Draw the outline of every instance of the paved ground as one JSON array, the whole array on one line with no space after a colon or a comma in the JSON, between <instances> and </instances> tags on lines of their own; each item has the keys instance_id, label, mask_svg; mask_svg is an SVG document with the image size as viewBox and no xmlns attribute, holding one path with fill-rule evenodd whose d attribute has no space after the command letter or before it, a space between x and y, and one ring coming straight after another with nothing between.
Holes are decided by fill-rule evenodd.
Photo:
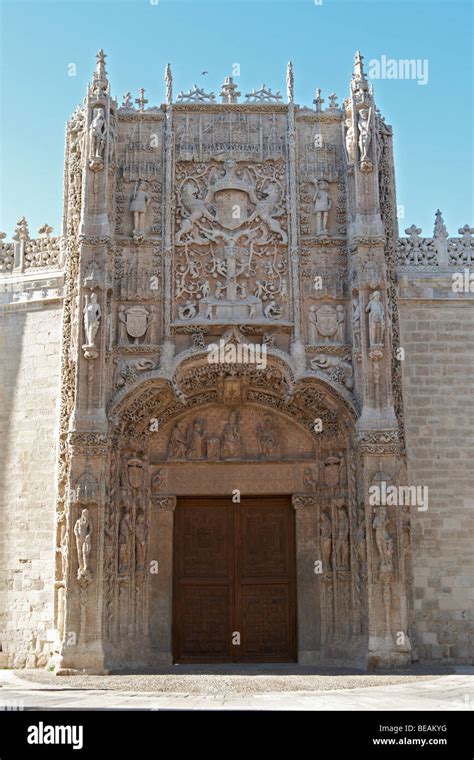
<instances>
[{"instance_id":1,"label":"paved ground","mask_svg":"<svg viewBox=\"0 0 474 760\"><path fill-rule=\"evenodd\" d=\"M292 665L288 666L209 666L205 667L177 666L152 674L141 674L102 676L58 676L46 671L20 671L0 670L0 709L140 709L151 710L174 709L369 710L474 710L474 667L442 669L418 669L400 673L373 675L355 671L324 671Z\"/></svg>"}]
</instances>

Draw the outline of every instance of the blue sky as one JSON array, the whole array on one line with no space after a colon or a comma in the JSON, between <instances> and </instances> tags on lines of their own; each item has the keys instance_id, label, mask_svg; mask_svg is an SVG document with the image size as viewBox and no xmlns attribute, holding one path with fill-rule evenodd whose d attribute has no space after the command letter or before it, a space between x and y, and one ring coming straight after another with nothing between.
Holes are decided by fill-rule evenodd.
<instances>
[{"instance_id":1,"label":"blue sky","mask_svg":"<svg viewBox=\"0 0 474 760\"><path fill-rule=\"evenodd\" d=\"M163 71L168 60L172 65L175 93L196 83L217 93L225 75L230 75L233 63L240 64L239 90L244 94L262 83L284 92L286 63L290 58L294 63L296 103L310 106L317 86L325 97L335 90L341 100L347 96L354 52L359 47L365 57L366 69L371 58L428 59L428 84L420 85L414 80L382 79L374 82L377 105L394 129L398 200L406 216L399 221L401 231L415 222L427 236L432 232L435 209L441 207L450 235L467 222L473 224L472 3L455 0L379 0L372 2L325 0L320 5L311 0L215 1L185 0L33 0L1 0L1 121L0 227L10 238L18 218L26 214L32 235L46 221L60 233L65 122L84 95L94 67L96 51L102 46L107 54L107 67L113 94L120 98L129 89L136 98L138 87L144 87L151 106L164 101ZM70 63L76 65L76 77L67 75Z\"/></svg>"}]
</instances>

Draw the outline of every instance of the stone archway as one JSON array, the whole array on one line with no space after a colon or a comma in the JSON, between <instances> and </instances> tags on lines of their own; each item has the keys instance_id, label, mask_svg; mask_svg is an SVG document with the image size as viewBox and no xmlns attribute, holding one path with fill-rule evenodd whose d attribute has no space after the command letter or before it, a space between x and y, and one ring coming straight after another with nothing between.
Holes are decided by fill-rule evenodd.
<instances>
[{"instance_id":1,"label":"stone archway","mask_svg":"<svg viewBox=\"0 0 474 760\"><path fill-rule=\"evenodd\" d=\"M151 374L120 398L109 411L114 423L110 481L110 500L105 512L104 539L104 636L107 662L114 667L124 663L149 666L171 662L173 515L177 499L184 496L219 496L231 499L236 489L244 496L290 496L295 510L298 629L298 661L308 663L360 660L367 650L365 536L361 538L362 511L358 507L354 439L355 411L329 387L317 379L295 380L287 364L273 357L263 373L246 366L212 367L202 358L193 357L177 366L172 382Z\"/></svg>"}]
</instances>

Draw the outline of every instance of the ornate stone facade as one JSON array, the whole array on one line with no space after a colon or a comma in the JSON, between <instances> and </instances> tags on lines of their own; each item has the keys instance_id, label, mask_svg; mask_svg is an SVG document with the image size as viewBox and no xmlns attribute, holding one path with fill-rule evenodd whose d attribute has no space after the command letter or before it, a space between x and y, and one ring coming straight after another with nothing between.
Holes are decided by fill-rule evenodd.
<instances>
[{"instance_id":1,"label":"ornate stone facade","mask_svg":"<svg viewBox=\"0 0 474 760\"><path fill-rule=\"evenodd\" d=\"M38 240L31 240L25 218L20 219L13 243L0 243L0 271L12 283L10 304L37 299L62 299L62 340L57 483L53 659L60 671L92 670L171 663L173 516L178 498L191 495L231 497L235 488L243 494L291 497L295 512L299 662L343 662L374 667L409 663L416 649L409 511L372 506L367 495L374 482L407 483L401 367L395 355L400 339L397 275L421 268L429 272L473 264L472 230L465 226L457 239L448 239L439 213L434 238L421 238L415 225L407 230L408 238L398 240L391 129L378 111L357 53L348 97L340 107L333 95L326 110L318 93L313 110L293 103L293 71L288 64L287 102L267 88L252 91L242 103L231 78L225 81L219 98L196 87L173 100L171 69L166 70L166 105L149 108L142 89L134 107L129 92L120 106L110 95L104 53L100 50L91 86L67 126L63 236L52 238L46 224ZM210 347L222 346L221 360L210 361ZM15 298L14 277L26 286Z\"/></svg>"}]
</instances>

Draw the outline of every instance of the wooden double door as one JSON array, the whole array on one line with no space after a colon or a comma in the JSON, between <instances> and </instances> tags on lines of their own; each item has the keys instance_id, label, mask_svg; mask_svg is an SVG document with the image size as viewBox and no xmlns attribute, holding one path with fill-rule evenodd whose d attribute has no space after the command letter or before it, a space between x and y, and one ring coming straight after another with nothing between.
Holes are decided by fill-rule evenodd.
<instances>
[{"instance_id":1,"label":"wooden double door","mask_svg":"<svg viewBox=\"0 0 474 760\"><path fill-rule=\"evenodd\" d=\"M294 514L289 498L248 498L234 504L230 499L190 498L179 500L175 511L173 635L174 658L176 662L271 662L294 661L296 654L296 614L294 536Z\"/></svg>"}]
</instances>

